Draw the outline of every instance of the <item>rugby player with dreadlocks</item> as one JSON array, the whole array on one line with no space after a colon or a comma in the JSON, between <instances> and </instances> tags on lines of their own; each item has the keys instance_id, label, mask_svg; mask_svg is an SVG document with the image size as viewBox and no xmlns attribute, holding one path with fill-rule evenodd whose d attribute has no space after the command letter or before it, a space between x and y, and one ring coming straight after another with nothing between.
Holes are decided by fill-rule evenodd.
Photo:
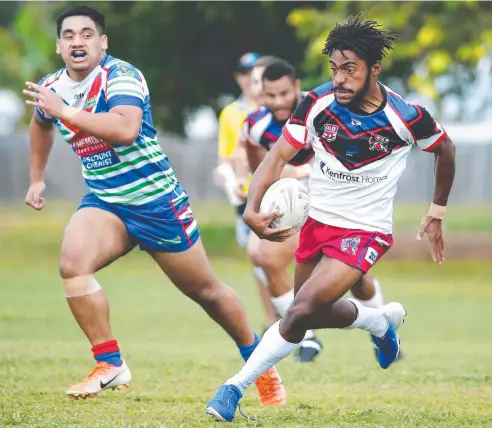
<instances>
[{"instance_id":1,"label":"rugby player with dreadlocks","mask_svg":"<svg viewBox=\"0 0 492 428\"><path fill-rule=\"evenodd\" d=\"M255 172L250 186L244 220L260 238L283 242L291 233L288 229L270 229L271 215L258 213L261 200L267 189L279 179L282 169L306 144L312 144L315 154L315 162L309 181L310 206L309 217L301 231L299 245L296 251L295 298L282 320L270 327L242 370L223 384L206 407L207 414L221 421L231 421L245 390L263 373L296 350L308 329L336 328L341 329L361 329L369 332L376 347L380 367L387 370L397 358L401 349L397 331L406 313L401 303L393 302L376 309L366 306L356 299L343 297L392 246L392 214L397 182L404 170L409 152L413 146L435 155L435 181L434 196L428 212L422 219L417 240L427 233L433 260L441 265L444 259L442 223L454 177L455 163L454 146L441 125L421 106L410 103L377 80L382 68L382 61L393 47L395 36L381 29L377 22L364 20L360 14L343 25L337 24L328 37L322 53L330 57L332 80L310 92L299 105L283 128L282 135Z\"/></svg>"}]
</instances>

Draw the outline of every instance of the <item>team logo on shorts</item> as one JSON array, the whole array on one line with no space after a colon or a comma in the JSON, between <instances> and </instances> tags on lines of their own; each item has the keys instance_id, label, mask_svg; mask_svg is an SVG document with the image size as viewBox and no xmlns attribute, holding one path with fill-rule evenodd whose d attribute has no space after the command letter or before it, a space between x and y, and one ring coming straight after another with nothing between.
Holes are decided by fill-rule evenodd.
<instances>
[{"instance_id":1,"label":"team logo on shorts","mask_svg":"<svg viewBox=\"0 0 492 428\"><path fill-rule=\"evenodd\" d=\"M337 125L325 124L324 127L324 131L322 135L322 138L326 140L328 142L334 141L336 138L338 130L339 127Z\"/></svg>"},{"instance_id":2,"label":"team logo on shorts","mask_svg":"<svg viewBox=\"0 0 492 428\"><path fill-rule=\"evenodd\" d=\"M388 147L389 139L376 134L371 134L370 138L369 139L369 150L372 151L388 152Z\"/></svg>"},{"instance_id":3,"label":"team logo on shorts","mask_svg":"<svg viewBox=\"0 0 492 428\"><path fill-rule=\"evenodd\" d=\"M360 242L361 238L360 237L357 237L353 238L346 238L342 239L341 244L341 250L344 252L349 252L353 255L356 255Z\"/></svg>"}]
</instances>

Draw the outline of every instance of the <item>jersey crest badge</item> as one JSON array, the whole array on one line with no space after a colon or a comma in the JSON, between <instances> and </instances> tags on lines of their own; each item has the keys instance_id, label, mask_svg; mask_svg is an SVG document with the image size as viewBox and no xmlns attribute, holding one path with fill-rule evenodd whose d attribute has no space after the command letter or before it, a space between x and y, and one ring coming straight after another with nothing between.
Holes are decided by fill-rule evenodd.
<instances>
[{"instance_id":1,"label":"jersey crest badge","mask_svg":"<svg viewBox=\"0 0 492 428\"><path fill-rule=\"evenodd\" d=\"M328 142L333 142L336 138L339 127L337 125L325 124L324 127L324 131L322 135L322 138Z\"/></svg>"},{"instance_id":2,"label":"jersey crest badge","mask_svg":"<svg viewBox=\"0 0 492 428\"><path fill-rule=\"evenodd\" d=\"M371 134L371 135L369 139L369 150L372 151L388 152L388 147L389 139L376 134Z\"/></svg>"}]
</instances>

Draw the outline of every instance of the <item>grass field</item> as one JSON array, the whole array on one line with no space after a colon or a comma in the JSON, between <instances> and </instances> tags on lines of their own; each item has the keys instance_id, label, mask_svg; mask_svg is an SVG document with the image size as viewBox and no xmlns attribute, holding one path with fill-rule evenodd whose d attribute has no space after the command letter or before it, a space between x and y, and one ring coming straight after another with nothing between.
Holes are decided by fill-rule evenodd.
<instances>
[{"instance_id":1,"label":"grass field","mask_svg":"<svg viewBox=\"0 0 492 428\"><path fill-rule=\"evenodd\" d=\"M204 407L218 386L242 365L237 350L224 333L207 318L200 308L180 295L146 255L135 252L97 275L111 300L113 329L135 377L130 389L122 392L106 392L96 399L84 401L70 401L63 395L66 388L86 375L92 366L89 345L71 317L63 297L57 273L57 250L66 214L33 216L2 210L0 235L0 426L47 427L201 427L218 426L204 415ZM486 321L490 313L492 267L484 263L451 263L439 267L422 263L382 262L373 271L384 286L387 300L398 300L404 303L409 314L401 332L406 359L387 371L379 369L374 359L367 335L359 331L322 331L321 336L326 349L313 365L298 365L288 359L280 363L279 368L288 391L288 404L281 409L260 408L252 388L243 401L243 411L260 419L251 423L240 417L233 423L237 426L280 427L492 427L492 363L491 326ZM261 329L262 319L248 267L240 258L219 257L220 243L212 244L213 264L218 274L241 294L256 328ZM205 237L211 240L214 233L212 228Z\"/></svg>"}]
</instances>

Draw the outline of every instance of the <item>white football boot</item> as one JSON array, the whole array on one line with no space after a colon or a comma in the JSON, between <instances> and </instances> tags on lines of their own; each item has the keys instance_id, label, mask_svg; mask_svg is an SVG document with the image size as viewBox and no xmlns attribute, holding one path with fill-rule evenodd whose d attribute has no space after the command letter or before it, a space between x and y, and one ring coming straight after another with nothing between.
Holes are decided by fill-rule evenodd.
<instances>
[{"instance_id":1,"label":"white football boot","mask_svg":"<svg viewBox=\"0 0 492 428\"><path fill-rule=\"evenodd\" d=\"M92 398L103 390L111 388L113 390L121 390L128 386L132 378L130 371L126 363L123 361L121 366L115 366L105 362L98 362L86 379L80 383L72 386L67 390L67 395L71 398L76 399L80 398L84 399L88 398Z\"/></svg>"}]
</instances>

